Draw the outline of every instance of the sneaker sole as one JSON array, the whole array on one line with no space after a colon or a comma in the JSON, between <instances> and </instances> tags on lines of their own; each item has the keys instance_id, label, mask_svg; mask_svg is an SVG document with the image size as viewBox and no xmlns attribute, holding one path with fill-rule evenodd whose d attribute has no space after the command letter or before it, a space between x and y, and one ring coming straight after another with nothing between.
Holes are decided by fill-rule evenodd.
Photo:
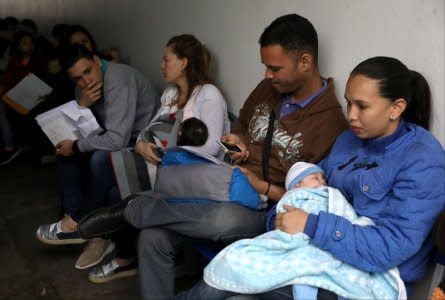
<instances>
[{"instance_id":1,"label":"sneaker sole","mask_svg":"<svg viewBox=\"0 0 445 300\"><path fill-rule=\"evenodd\" d=\"M54 240L49 240L44 238L37 233L39 232L36 232L36 236L38 240L45 244L52 245L59 245L78 244L82 244L86 242L87 242L87 240L81 239L72 239Z\"/></svg>"},{"instance_id":2,"label":"sneaker sole","mask_svg":"<svg viewBox=\"0 0 445 300\"><path fill-rule=\"evenodd\" d=\"M111 253L115 248L115 246L113 242L111 242L107 247L103 254L102 255L99 259L87 265L83 266L75 264L74 268L81 270L86 269L92 267L96 265L102 261L104 257Z\"/></svg>"},{"instance_id":3,"label":"sneaker sole","mask_svg":"<svg viewBox=\"0 0 445 300\"><path fill-rule=\"evenodd\" d=\"M134 276L137 275L137 269L133 269L133 270L122 271L107 277L94 277L90 276L88 277L89 281L90 281L97 284L105 283L116 279Z\"/></svg>"},{"instance_id":4,"label":"sneaker sole","mask_svg":"<svg viewBox=\"0 0 445 300\"><path fill-rule=\"evenodd\" d=\"M21 148L15 152L8 160L1 163L0 162L0 166L5 165L10 163L17 157L22 153L23 149Z\"/></svg>"}]
</instances>

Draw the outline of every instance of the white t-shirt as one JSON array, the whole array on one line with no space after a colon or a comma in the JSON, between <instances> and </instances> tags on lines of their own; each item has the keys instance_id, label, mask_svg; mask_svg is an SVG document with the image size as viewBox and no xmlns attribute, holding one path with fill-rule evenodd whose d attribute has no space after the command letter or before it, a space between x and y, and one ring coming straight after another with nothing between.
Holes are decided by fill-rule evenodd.
<instances>
[{"instance_id":1,"label":"white t-shirt","mask_svg":"<svg viewBox=\"0 0 445 300\"><path fill-rule=\"evenodd\" d=\"M208 154L219 158L223 158L223 153L216 141L220 139L221 136L230 132L230 122L228 117L226 101L218 89L213 84L204 84L195 88L190 98L184 107L183 112L183 117L182 121L192 117L198 118L204 122L208 129L209 136L205 145L200 147L190 147L196 151L204 154ZM172 104L176 97L178 90L176 86L170 85L164 91L161 97L161 106L156 114L153 118L154 121L161 115L173 113L177 112L177 106ZM145 128L139 138L143 140Z\"/></svg>"}]
</instances>

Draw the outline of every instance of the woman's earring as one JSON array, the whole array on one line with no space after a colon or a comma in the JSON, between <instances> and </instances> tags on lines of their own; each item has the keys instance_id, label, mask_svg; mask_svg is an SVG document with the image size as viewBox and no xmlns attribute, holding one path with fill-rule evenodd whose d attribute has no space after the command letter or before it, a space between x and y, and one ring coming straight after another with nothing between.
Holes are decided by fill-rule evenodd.
<instances>
[{"instance_id":1,"label":"woman's earring","mask_svg":"<svg viewBox=\"0 0 445 300\"><path fill-rule=\"evenodd\" d=\"M395 119L396 121L396 117L394 116L390 116L390 118L389 116L390 120L394 121Z\"/></svg>"}]
</instances>

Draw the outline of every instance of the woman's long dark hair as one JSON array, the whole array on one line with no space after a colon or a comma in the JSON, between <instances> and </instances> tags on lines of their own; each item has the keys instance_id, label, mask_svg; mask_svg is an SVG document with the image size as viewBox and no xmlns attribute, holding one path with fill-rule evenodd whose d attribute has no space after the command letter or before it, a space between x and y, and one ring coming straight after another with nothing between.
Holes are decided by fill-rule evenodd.
<instances>
[{"instance_id":1,"label":"woman's long dark hair","mask_svg":"<svg viewBox=\"0 0 445 300\"><path fill-rule=\"evenodd\" d=\"M179 59L187 58L188 63L185 71L188 84L188 88L187 99L189 99L196 86L208 83L213 83L210 73L210 65L211 57L207 48L194 36L190 34L185 34L181 35L175 36L168 41L166 46L171 48Z\"/></svg>"},{"instance_id":2,"label":"woman's long dark hair","mask_svg":"<svg viewBox=\"0 0 445 300\"><path fill-rule=\"evenodd\" d=\"M367 59L355 67L351 73L351 76L356 75L363 75L369 78L374 79L379 81L379 95L392 101L402 98L407 101L407 107L402 115L405 120L419 125L428 130L430 129L431 105L431 95L429 86L425 78L418 72L410 70L400 61L391 57L384 57L380 56Z\"/></svg>"}]
</instances>

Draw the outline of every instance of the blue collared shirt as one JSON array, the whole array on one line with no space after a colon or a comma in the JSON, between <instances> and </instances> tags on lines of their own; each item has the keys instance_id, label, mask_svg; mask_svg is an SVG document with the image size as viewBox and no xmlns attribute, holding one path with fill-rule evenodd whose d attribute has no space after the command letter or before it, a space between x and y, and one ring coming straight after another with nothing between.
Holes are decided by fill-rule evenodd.
<instances>
[{"instance_id":1,"label":"blue collared shirt","mask_svg":"<svg viewBox=\"0 0 445 300\"><path fill-rule=\"evenodd\" d=\"M293 102L291 96L287 94L283 96L280 111L280 118L282 118L300 109L302 109L309 105L312 101L316 99L319 95L325 91L328 85L326 80L322 79L322 87L317 91L302 101L300 102Z\"/></svg>"}]
</instances>

